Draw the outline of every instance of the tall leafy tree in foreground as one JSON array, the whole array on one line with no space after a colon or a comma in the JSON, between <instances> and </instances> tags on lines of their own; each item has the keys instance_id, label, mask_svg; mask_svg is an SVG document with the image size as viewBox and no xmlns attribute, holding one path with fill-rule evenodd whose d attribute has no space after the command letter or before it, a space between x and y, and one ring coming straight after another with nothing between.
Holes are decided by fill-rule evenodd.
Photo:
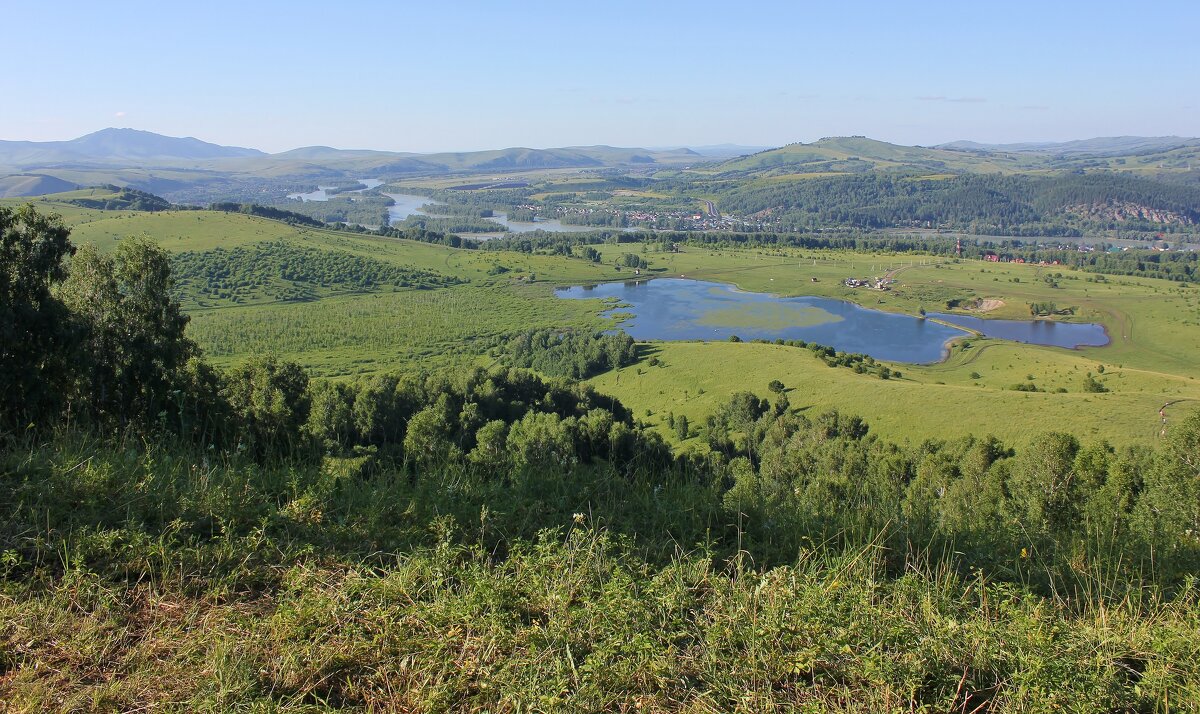
<instances>
[{"instance_id":1,"label":"tall leafy tree in foreground","mask_svg":"<svg viewBox=\"0 0 1200 714\"><path fill-rule=\"evenodd\" d=\"M78 360L76 392L82 402L88 403L97 419L122 426L158 418L179 407L170 398L179 393L182 369L198 350L183 333L188 319L171 293L172 284L170 260L165 251L148 238L126 238L111 258L86 245L71 262L70 273L61 290L67 307L80 318L87 331Z\"/></svg>"},{"instance_id":2,"label":"tall leafy tree in foreground","mask_svg":"<svg viewBox=\"0 0 1200 714\"><path fill-rule=\"evenodd\" d=\"M66 277L65 259L74 253L67 229L57 217L44 216L26 206L15 210L0 208L0 429L14 428L41 419L56 410L68 370L64 349L71 341L72 329L63 305L55 296L52 289Z\"/></svg>"}]
</instances>

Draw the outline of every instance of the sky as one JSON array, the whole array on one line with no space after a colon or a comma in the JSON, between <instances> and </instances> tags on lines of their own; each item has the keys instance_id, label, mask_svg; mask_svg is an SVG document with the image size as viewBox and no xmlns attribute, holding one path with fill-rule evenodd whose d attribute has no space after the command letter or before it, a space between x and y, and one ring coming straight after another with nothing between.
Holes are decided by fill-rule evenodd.
<instances>
[{"instance_id":1,"label":"sky","mask_svg":"<svg viewBox=\"0 0 1200 714\"><path fill-rule=\"evenodd\" d=\"M964 139L985 142L1057 140L1123 135L1200 135L1200 2L1014 1L677 2L666 0L590 2L354 1L197 0L39 3L0 0L0 40L8 66L0 81L0 140L66 140L112 125L276 152L309 145L419 152L602 144L651 147L732 143L767 147L840 135L864 135L894 143L924 145Z\"/></svg>"}]
</instances>

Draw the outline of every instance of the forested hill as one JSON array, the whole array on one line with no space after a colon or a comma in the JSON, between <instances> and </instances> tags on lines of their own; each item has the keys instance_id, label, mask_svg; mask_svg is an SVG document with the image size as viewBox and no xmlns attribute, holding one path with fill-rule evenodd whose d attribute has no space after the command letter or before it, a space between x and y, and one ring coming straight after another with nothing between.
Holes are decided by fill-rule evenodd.
<instances>
[{"instance_id":1,"label":"forested hill","mask_svg":"<svg viewBox=\"0 0 1200 714\"><path fill-rule=\"evenodd\" d=\"M721 211L749 217L775 230L797 230L831 226L850 226L862 228L913 227L955 228L980 233L1004 235L1072 235L1088 229L1119 227L1150 230L1193 231L1200 221L1200 189L1113 173L1065 174L1047 176L966 174L946 177L901 176L873 173L738 185L724 191L717 203Z\"/></svg>"}]
</instances>

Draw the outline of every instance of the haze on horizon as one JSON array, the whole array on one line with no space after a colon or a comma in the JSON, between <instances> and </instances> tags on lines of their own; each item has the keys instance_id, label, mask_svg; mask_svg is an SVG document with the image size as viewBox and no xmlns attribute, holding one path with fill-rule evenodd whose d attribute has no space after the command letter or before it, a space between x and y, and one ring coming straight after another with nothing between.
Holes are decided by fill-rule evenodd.
<instances>
[{"instance_id":1,"label":"haze on horizon","mask_svg":"<svg viewBox=\"0 0 1200 714\"><path fill-rule=\"evenodd\" d=\"M719 2L610 3L588 11L549 2L398 5L374 1L345 8L325 2L165 4L140 0L114 6L77 2L7 7L1 37L14 62L3 83L9 100L0 118L0 140L67 140L111 125L275 152L310 145L420 152L579 145L668 146L731 143L771 146L835 135L859 134L896 143L929 145L962 139L998 143L1128 135L1197 135L1200 123L1194 29L1200 22L1200 5L1174 1L1141 3L1131 26L1128 5L1113 2L968 4L946 2L853 4L762 2L729 7Z\"/></svg>"}]
</instances>

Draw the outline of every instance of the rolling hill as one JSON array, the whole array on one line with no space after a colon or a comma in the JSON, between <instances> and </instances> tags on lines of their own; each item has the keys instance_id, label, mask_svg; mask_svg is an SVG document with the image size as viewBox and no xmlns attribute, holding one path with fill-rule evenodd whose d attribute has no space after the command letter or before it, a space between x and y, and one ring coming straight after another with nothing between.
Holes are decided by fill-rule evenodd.
<instances>
[{"instance_id":1,"label":"rolling hill","mask_svg":"<svg viewBox=\"0 0 1200 714\"><path fill-rule=\"evenodd\" d=\"M1123 136L1119 137L1101 137L1090 139L1061 142L1033 142L1002 144L990 144L967 141L957 141L939 145L934 148L956 151L968 151L990 153L1033 152L1058 155L1081 154L1104 155L1139 154L1169 151L1178 148L1192 146L1200 146L1200 139L1174 136L1156 137Z\"/></svg>"},{"instance_id":2,"label":"rolling hill","mask_svg":"<svg viewBox=\"0 0 1200 714\"><path fill-rule=\"evenodd\" d=\"M1019 168L1013 160L999 157L981 156L944 149L902 146L860 136L824 138L811 144L797 143L710 165L706 168L717 173L861 173L874 170L898 171L915 171L924 173L969 171L987 173L995 173Z\"/></svg>"},{"instance_id":3,"label":"rolling hill","mask_svg":"<svg viewBox=\"0 0 1200 714\"><path fill-rule=\"evenodd\" d=\"M0 141L0 165L23 166L45 165L58 163L127 164L133 162L196 160L258 156L264 153L257 150L238 147L221 146L190 137L181 138L165 136L141 130L109 128L68 141L35 142L27 141Z\"/></svg>"},{"instance_id":4,"label":"rolling hill","mask_svg":"<svg viewBox=\"0 0 1200 714\"><path fill-rule=\"evenodd\" d=\"M52 176L37 174L16 174L0 178L0 198L8 198L34 196L59 193L76 189L77 185Z\"/></svg>"}]
</instances>

